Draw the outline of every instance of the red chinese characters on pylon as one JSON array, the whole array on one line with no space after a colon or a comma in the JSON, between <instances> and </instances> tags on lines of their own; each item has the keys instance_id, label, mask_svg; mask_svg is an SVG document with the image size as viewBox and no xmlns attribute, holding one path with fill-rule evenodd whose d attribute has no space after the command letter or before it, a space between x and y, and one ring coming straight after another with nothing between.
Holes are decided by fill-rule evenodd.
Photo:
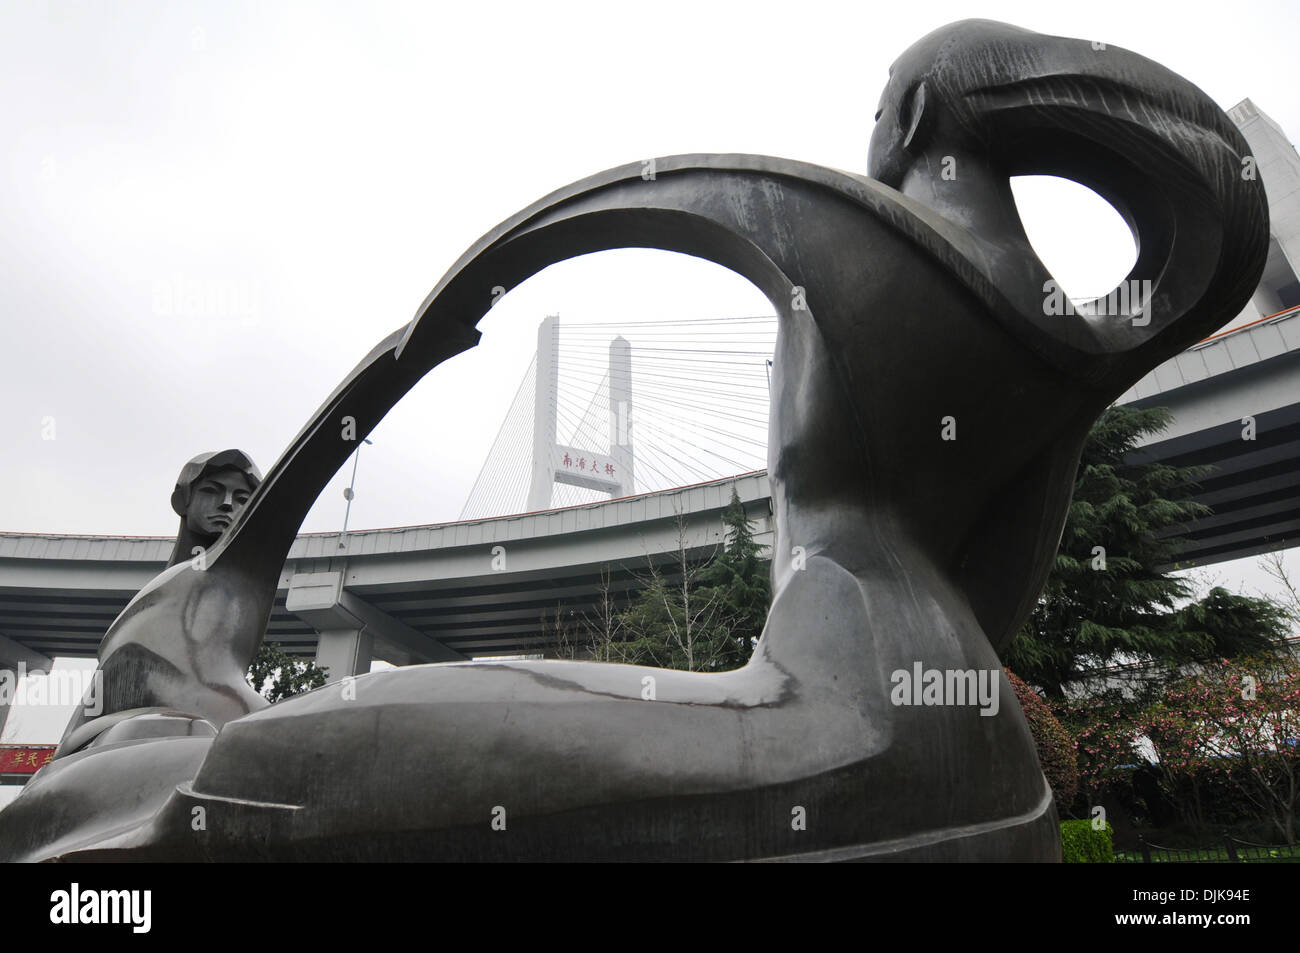
<instances>
[{"instance_id":1,"label":"red chinese characters on pylon","mask_svg":"<svg viewBox=\"0 0 1300 953\"><path fill-rule=\"evenodd\" d=\"M612 462L599 460L598 458L583 455L575 456L566 451L559 462L564 469L601 475L612 478L616 475L616 467Z\"/></svg>"}]
</instances>

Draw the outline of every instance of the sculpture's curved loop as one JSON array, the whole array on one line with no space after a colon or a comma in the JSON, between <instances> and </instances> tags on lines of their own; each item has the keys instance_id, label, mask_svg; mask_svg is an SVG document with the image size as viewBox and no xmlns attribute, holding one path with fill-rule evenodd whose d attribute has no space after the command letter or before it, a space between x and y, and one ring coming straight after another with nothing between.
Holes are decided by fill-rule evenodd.
<instances>
[{"instance_id":1,"label":"sculpture's curved loop","mask_svg":"<svg viewBox=\"0 0 1300 953\"><path fill-rule=\"evenodd\" d=\"M1210 97L1179 75L1135 53L1105 43L1042 35L994 21L968 20L941 28L916 43L895 62L872 136L871 175L922 200L994 249L999 286L1017 306L1016 331L1067 373L1119 393L1156 364L1221 326L1257 286L1268 239L1268 211L1262 183L1249 170L1247 142ZM1007 179L1028 174L1063 175L1095 190L1117 208L1133 231L1139 258L1118 290L1139 292L1090 314L1044 316L1044 284L1050 277L1030 248L1017 216L997 213L1014 208Z\"/></svg>"}]
</instances>

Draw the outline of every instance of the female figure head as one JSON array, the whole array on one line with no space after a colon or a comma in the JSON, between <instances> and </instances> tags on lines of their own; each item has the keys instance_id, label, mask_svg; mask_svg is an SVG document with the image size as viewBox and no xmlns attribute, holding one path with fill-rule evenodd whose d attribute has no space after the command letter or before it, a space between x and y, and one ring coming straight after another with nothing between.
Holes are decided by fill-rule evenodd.
<instances>
[{"instance_id":1,"label":"female figure head","mask_svg":"<svg viewBox=\"0 0 1300 953\"><path fill-rule=\"evenodd\" d=\"M195 547L209 547L231 526L237 513L261 482L261 474L248 456L240 450L229 450L200 454L188 462L181 471L171 497L172 508L181 518L177 541L168 566L190 559Z\"/></svg>"}]
</instances>

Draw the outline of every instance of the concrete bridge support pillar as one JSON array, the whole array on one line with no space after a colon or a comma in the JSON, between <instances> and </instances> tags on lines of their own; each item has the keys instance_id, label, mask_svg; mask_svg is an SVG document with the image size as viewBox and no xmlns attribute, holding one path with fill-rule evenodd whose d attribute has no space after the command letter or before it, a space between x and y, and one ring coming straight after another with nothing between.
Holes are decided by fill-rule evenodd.
<instances>
[{"instance_id":1,"label":"concrete bridge support pillar","mask_svg":"<svg viewBox=\"0 0 1300 953\"><path fill-rule=\"evenodd\" d=\"M16 690L19 677L24 674L48 673L53 665L52 659L40 653L33 651L5 636L0 634L0 695L0 738L3 738L5 726L13 700L11 691Z\"/></svg>"},{"instance_id":2,"label":"concrete bridge support pillar","mask_svg":"<svg viewBox=\"0 0 1300 953\"><path fill-rule=\"evenodd\" d=\"M328 683L336 683L346 677L367 673L374 658L379 657L400 665L447 661L465 661L465 656L394 618L343 587L343 571L311 573L296 573L291 579L285 607L316 629L319 635L316 664L328 668Z\"/></svg>"},{"instance_id":3,"label":"concrete bridge support pillar","mask_svg":"<svg viewBox=\"0 0 1300 953\"><path fill-rule=\"evenodd\" d=\"M373 637L363 628L320 630L316 661L317 666L328 669L327 683L334 683L349 675L358 675L368 673L373 659Z\"/></svg>"}]
</instances>

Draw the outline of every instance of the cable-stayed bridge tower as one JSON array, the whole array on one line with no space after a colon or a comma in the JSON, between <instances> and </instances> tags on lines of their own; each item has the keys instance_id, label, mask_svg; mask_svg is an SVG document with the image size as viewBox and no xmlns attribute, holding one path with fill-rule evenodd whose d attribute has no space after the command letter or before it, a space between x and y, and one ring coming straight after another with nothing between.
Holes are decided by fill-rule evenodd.
<instances>
[{"instance_id":1,"label":"cable-stayed bridge tower","mask_svg":"<svg viewBox=\"0 0 1300 953\"><path fill-rule=\"evenodd\" d=\"M760 469L765 463L769 385L767 374L776 334L775 315L606 322L564 322L551 315L539 326L537 351L521 382L459 517L477 519L577 505L678 487Z\"/></svg>"},{"instance_id":2,"label":"cable-stayed bridge tower","mask_svg":"<svg viewBox=\"0 0 1300 953\"><path fill-rule=\"evenodd\" d=\"M608 369L584 418L578 422L573 444L558 443L559 400L558 345L559 317L553 314L544 320L538 330L533 422L532 469L527 505L529 511L546 510L551 504L553 486L557 483L608 492L612 498L635 493L632 415L631 347L623 336L616 336L608 347ZM608 400L608 440L591 440L588 416Z\"/></svg>"}]
</instances>

